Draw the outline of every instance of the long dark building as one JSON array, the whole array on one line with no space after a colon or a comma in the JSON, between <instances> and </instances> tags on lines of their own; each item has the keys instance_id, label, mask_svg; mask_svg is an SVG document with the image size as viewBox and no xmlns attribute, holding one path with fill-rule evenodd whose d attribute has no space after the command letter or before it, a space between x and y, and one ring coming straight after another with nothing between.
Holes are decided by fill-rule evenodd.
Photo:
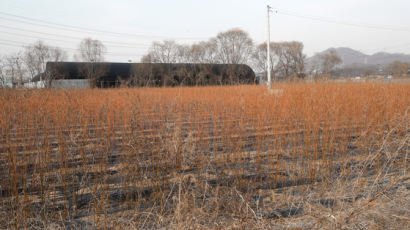
<instances>
[{"instance_id":1,"label":"long dark building","mask_svg":"<svg viewBox=\"0 0 410 230\"><path fill-rule=\"evenodd\" d=\"M253 84L257 83L255 75L252 69L246 65L222 64L181 64L137 63L114 63L102 62L98 63L76 62L48 62L44 73L34 79L35 82L41 79L60 80L88 79L91 87L100 87L104 88L120 86L152 87L175 86L191 86L222 85Z\"/></svg>"}]
</instances>

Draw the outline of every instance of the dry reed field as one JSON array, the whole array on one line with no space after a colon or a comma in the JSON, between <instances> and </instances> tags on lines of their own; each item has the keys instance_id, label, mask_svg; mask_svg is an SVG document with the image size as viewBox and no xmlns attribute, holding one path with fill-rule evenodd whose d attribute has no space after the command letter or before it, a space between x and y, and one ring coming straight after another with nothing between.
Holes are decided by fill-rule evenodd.
<instances>
[{"instance_id":1,"label":"dry reed field","mask_svg":"<svg viewBox=\"0 0 410 230\"><path fill-rule=\"evenodd\" d=\"M96 89L92 90L0 90L0 228L57 229L301 229L402 229L410 224L410 186L409 163L410 143L410 84L360 83L320 83L291 83L275 84L271 94L262 86L241 86L185 88Z\"/></svg>"}]
</instances>

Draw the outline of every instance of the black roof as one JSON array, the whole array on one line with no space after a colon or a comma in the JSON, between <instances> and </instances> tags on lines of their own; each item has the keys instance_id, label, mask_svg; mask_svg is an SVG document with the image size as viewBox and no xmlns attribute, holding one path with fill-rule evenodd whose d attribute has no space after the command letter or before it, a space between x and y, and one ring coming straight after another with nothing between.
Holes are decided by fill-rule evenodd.
<instances>
[{"instance_id":1,"label":"black roof","mask_svg":"<svg viewBox=\"0 0 410 230\"><path fill-rule=\"evenodd\" d=\"M196 85L254 84L256 80L255 75L251 68L246 65L222 64L198 64L180 63L176 64L164 63L120 63L100 62L96 63L86 62L48 62L46 66L46 71L41 76L44 80L48 75L53 79L88 79L92 77L96 78L96 86L109 86L120 82L133 86L157 86ZM39 75L32 79L35 81L41 80Z\"/></svg>"}]
</instances>

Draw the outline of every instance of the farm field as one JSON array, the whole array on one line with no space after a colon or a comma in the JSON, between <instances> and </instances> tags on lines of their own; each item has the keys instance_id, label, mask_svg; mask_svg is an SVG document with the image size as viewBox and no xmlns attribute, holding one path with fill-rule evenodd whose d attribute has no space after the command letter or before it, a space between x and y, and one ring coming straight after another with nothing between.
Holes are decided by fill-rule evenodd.
<instances>
[{"instance_id":1,"label":"farm field","mask_svg":"<svg viewBox=\"0 0 410 230\"><path fill-rule=\"evenodd\" d=\"M125 229L191 228L242 229L320 229L397 228L410 225L410 176L409 172L410 134L410 83L319 83L289 83L275 84L270 94L264 86L235 86L213 87L65 90L0 90L0 228Z\"/></svg>"}]
</instances>

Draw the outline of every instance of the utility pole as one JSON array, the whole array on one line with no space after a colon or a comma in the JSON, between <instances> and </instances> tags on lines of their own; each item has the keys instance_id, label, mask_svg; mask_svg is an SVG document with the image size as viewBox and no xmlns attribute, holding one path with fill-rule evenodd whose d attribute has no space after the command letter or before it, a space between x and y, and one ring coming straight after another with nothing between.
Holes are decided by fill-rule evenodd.
<instances>
[{"instance_id":1,"label":"utility pole","mask_svg":"<svg viewBox=\"0 0 410 230\"><path fill-rule=\"evenodd\" d=\"M268 91L272 90L271 89L271 69L270 52L270 14L271 8L268 4L267 6L267 81Z\"/></svg>"}]
</instances>

